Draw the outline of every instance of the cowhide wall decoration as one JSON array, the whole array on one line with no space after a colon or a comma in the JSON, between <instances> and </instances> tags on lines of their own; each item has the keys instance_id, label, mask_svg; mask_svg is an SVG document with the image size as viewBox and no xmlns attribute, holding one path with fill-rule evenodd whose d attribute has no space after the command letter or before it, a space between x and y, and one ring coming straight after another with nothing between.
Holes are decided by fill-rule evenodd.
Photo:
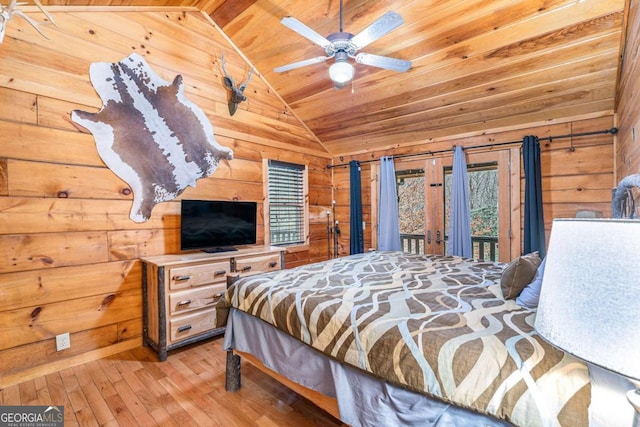
<instances>
[{"instance_id":1,"label":"cowhide wall decoration","mask_svg":"<svg viewBox=\"0 0 640 427\"><path fill-rule=\"evenodd\" d=\"M91 64L89 73L92 84L103 102L101 110L96 114L73 109L72 121L93 133L99 155L108 167L129 185L133 192L133 203L129 217L136 222L143 222L149 219L152 209L156 204L176 198L189 186L194 187L197 179L211 175L216 169L220 160L233 159L232 150L217 143L214 136L212 125L202 110L185 98L181 74L177 75L171 84L158 77L142 56L134 53L117 63L96 62Z\"/></svg>"}]
</instances>

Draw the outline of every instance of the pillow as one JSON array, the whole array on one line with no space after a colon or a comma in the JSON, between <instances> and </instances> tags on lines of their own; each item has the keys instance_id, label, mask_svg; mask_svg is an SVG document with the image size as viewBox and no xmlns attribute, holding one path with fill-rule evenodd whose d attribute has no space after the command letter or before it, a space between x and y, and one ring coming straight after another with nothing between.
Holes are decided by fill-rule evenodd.
<instances>
[{"instance_id":1,"label":"pillow","mask_svg":"<svg viewBox=\"0 0 640 427\"><path fill-rule=\"evenodd\" d=\"M517 298L521 292L534 278L541 261L537 251L529 254L524 255L517 258L507 265L502 274L500 283L503 297L505 300Z\"/></svg>"},{"instance_id":2,"label":"pillow","mask_svg":"<svg viewBox=\"0 0 640 427\"><path fill-rule=\"evenodd\" d=\"M521 306L529 308L536 308L538 304L543 277L546 259L545 257L538 268L534 280L525 287L520 294L516 299L516 303Z\"/></svg>"}]
</instances>

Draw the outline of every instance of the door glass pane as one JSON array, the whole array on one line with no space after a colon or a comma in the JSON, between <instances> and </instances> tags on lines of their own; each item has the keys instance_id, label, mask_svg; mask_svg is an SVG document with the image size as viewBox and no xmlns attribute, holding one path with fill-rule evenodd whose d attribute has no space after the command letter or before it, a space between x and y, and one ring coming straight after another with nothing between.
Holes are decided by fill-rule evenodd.
<instances>
[{"instance_id":1,"label":"door glass pane","mask_svg":"<svg viewBox=\"0 0 640 427\"><path fill-rule=\"evenodd\" d=\"M496 162L487 164L473 165L467 165L467 172L469 184L470 215L473 252L473 257L477 259L494 261L498 261L498 171ZM452 176L452 167L446 167L444 184L445 234L445 253L448 240Z\"/></svg>"},{"instance_id":2,"label":"door glass pane","mask_svg":"<svg viewBox=\"0 0 640 427\"><path fill-rule=\"evenodd\" d=\"M399 226L403 251L409 253L425 253L424 239L425 221L425 182L423 169L397 171L396 176L399 216Z\"/></svg>"}]
</instances>

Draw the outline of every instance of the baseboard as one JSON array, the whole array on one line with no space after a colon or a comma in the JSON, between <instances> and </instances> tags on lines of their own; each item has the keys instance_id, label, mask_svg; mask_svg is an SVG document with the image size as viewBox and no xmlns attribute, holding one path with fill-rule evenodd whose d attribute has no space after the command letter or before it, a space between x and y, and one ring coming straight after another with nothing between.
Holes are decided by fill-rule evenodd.
<instances>
[{"instance_id":1,"label":"baseboard","mask_svg":"<svg viewBox=\"0 0 640 427\"><path fill-rule=\"evenodd\" d=\"M138 338L117 343L110 346L94 350L64 359L35 367L10 375L0 377L0 390L4 388L47 375L71 367L116 354L125 351L142 346L141 338Z\"/></svg>"}]
</instances>

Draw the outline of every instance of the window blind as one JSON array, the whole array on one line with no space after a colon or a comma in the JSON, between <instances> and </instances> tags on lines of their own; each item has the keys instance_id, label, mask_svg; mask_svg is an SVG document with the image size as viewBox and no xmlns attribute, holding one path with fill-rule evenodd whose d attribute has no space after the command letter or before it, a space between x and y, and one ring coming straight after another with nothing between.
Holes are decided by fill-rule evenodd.
<instances>
[{"instance_id":1,"label":"window blind","mask_svg":"<svg viewBox=\"0 0 640 427\"><path fill-rule=\"evenodd\" d=\"M275 245L282 245L304 243L305 239L304 232L304 174L305 166L273 160L269 160L268 167L269 222L270 234L270 244Z\"/></svg>"}]
</instances>

